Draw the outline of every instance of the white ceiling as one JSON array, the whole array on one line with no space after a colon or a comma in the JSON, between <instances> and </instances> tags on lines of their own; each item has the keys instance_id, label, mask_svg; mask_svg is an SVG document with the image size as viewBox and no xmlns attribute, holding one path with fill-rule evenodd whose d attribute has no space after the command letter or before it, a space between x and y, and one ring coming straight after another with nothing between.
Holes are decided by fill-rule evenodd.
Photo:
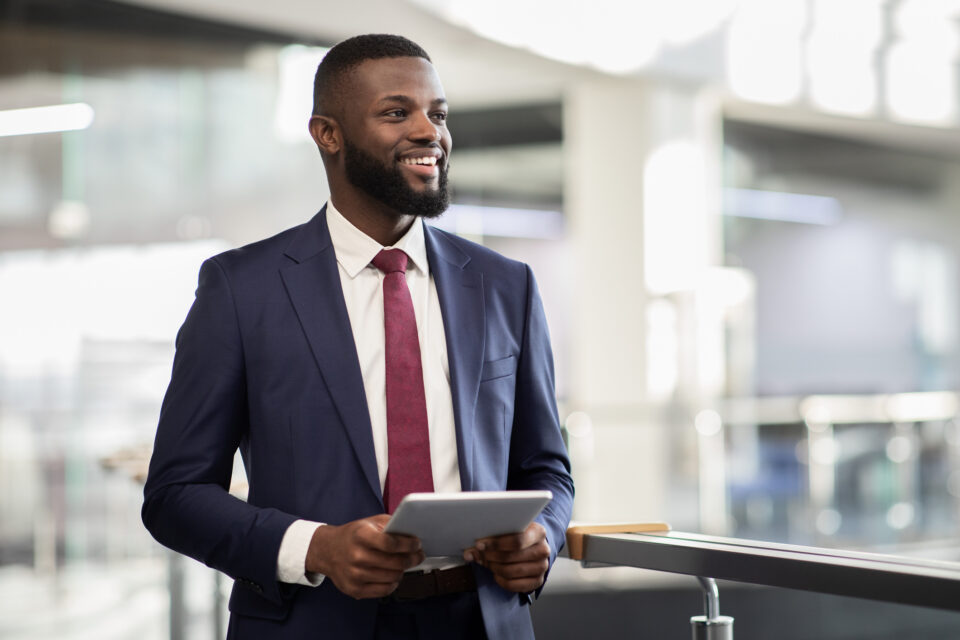
<instances>
[{"instance_id":1,"label":"white ceiling","mask_svg":"<svg viewBox=\"0 0 960 640\"><path fill-rule=\"evenodd\" d=\"M382 32L403 34L427 49L438 70L452 107L461 109L534 103L561 99L565 86L582 78L597 77L601 72L551 60L524 50L509 47L481 37L403 0L351 0L347 2L332 2L325 0L126 0L121 0L131 4L284 33L299 34L305 37L333 43L357 34ZM498 185L497 194L507 193L524 202L557 200L562 190L562 156L560 145L513 146L489 151L463 150L456 153L455 188L483 194L485 185Z\"/></svg>"},{"instance_id":2,"label":"white ceiling","mask_svg":"<svg viewBox=\"0 0 960 640\"><path fill-rule=\"evenodd\" d=\"M334 42L359 33L385 32L402 34L420 43L431 55L439 71L451 104L458 109L537 102L560 99L565 87L582 79L600 76L602 72L541 57L529 51L506 46L474 34L404 0L351 0L347 2L322 0L120 0L127 3L147 7ZM770 107L724 98L726 115L735 119L821 134L851 138L899 148L951 157L960 157L960 128L923 127L899 124L883 119L860 119L822 114L805 106ZM673 50L656 61L654 77L706 82L717 71L708 63L716 57L716 43L709 39L698 48Z\"/></svg>"},{"instance_id":3,"label":"white ceiling","mask_svg":"<svg viewBox=\"0 0 960 640\"><path fill-rule=\"evenodd\" d=\"M333 2L324 0L183 0L121 0L126 3L248 26L305 36L333 42L358 34L380 32L401 34L416 41L428 51L438 69L449 99L456 107L463 108L524 103L560 98L564 85L582 77L596 76L599 72L553 61L522 50L495 43L449 23L409 3L396 0L351 0L347 2Z\"/></svg>"}]
</instances>

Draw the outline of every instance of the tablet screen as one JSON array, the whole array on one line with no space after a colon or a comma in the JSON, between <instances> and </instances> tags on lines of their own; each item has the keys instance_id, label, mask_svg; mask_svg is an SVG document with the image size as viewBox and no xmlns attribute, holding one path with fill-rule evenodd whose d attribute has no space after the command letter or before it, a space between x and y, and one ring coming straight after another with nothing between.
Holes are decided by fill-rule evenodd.
<instances>
[{"instance_id":1,"label":"tablet screen","mask_svg":"<svg viewBox=\"0 0 960 640\"><path fill-rule=\"evenodd\" d=\"M386 532L417 536L421 541L424 552L427 556L461 556L464 550L473 546L477 539L487 537L523 531L553 497L551 491L505 491L501 492L417 493L407 495L401 502L385 528Z\"/></svg>"}]
</instances>

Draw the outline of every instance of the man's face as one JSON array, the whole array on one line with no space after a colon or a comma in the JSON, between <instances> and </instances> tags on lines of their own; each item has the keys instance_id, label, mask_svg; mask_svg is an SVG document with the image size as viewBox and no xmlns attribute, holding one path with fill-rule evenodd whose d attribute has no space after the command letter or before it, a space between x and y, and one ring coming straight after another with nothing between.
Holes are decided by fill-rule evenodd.
<instances>
[{"instance_id":1,"label":"man's face","mask_svg":"<svg viewBox=\"0 0 960 640\"><path fill-rule=\"evenodd\" d=\"M404 57L365 61L355 69L348 85L353 89L343 102L344 165L347 179L351 184L401 214L434 217L440 215L449 205L447 182L451 138L446 125L447 107L439 79L432 65L422 58Z\"/></svg>"}]
</instances>

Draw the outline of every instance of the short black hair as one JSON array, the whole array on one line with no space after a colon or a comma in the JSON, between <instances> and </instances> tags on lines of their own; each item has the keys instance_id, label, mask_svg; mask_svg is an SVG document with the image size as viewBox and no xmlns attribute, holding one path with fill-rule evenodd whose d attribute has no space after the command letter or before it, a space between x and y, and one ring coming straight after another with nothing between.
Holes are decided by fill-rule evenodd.
<instances>
[{"instance_id":1,"label":"short black hair","mask_svg":"<svg viewBox=\"0 0 960 640\"><path fill-rule=\"evenodd\" d=\"M366 60L399 57L420 57L432 62L425 50L414 42L402 36L387 34L367 34L353 37L339 43L329 50L318 66L314 81L313 115L329 115L331 107L331 97L337 93L345 74Z\"/></svg>"}]
</instances>

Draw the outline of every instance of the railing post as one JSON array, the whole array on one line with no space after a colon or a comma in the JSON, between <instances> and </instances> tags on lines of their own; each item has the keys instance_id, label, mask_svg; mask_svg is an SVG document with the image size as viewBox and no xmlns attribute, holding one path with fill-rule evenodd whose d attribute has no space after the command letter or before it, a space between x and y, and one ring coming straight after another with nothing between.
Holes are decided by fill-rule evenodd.
<instances>
[{"instance_id":1,"label":"railing post","mask_svg":"<svg viewBox=\"0 0 960 640\"><path fill-rule=\"evenodd\" d=\"M184 594L185 578L185 557L171 550L166 550L168 562L168 588L170 600L169 615L169 640L186 640L186 606Z\"/></svg>"},{"instance_id":2,"label":"railing post","mask_svg":"<svg viewBox=\"0 0 960 640\"><path fill-rule=\"evenodd\" d=\"M692 630L692 640L733 640L733 618L728 616L720 616L719 611L719 595L718 588L714 579L697 576L704 593L704 615L691 617L690 621Z\"/></svg>"}]
</instances>

